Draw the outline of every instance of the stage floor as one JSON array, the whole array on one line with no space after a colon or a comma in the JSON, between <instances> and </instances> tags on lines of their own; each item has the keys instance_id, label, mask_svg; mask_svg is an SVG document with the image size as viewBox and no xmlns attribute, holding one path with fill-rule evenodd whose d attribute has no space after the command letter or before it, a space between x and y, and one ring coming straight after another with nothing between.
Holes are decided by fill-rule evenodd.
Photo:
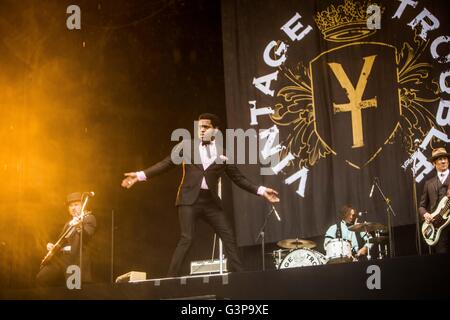
<instances>
[{"instance_id":1,"label":"stage floor","mask_svg":"<svg viewBox=\"0 0 450 320\"><path fill-rule=\"evenodd\" d=\"M231 273L222 275L191 276L175 278L151 279L133 283L103 284L84 285L81 290L69 290L65 288L54 288L1 291L0 299L131 299L136 300L147 299L151 300L166 299L212 299L251 300L280 299L287 300L310 299L450 299L450 254L439 254L441 255L400 257L389 259L329 265L325 265L258 272Z\"/></svg>"}]
</instances>

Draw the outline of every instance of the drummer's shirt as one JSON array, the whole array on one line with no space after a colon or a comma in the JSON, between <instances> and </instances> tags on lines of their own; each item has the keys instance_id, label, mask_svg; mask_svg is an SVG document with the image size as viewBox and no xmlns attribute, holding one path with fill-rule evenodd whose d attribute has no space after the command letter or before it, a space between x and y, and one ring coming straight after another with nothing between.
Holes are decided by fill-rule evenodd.
<instances>
[{"instance_id":1,"label":"drummer's shirt","mask_svg":"<svg viewBox=\"0 0 450 320\"><path fill-rule=\"evenodd\" d=\"M345 221L341 219L341 223L342 239L350 241L352 246L352 250L355 254L359 249L358 243L355 232L349 230ZM329 241L333 239L336 239L336 231L337 227L335 223L333 225L329 227L325 235L324 246L325 250ZM360 232L360 235L365 244L364 246L368 247L370 249L372 245L367 243L367 239L370 238L370 234L369 234L365 232Z\"/></svg>"}]
</instances>

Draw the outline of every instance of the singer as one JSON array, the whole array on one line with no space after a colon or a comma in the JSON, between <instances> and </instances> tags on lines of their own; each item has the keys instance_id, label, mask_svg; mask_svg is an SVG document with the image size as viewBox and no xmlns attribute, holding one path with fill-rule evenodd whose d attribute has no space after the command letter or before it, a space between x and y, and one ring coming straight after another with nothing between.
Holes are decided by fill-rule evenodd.
<instances>
[{"instance_id":1,"label":"singer","mask_svg":"<svg viewBox=\"0 0 450 320\"><path fill-rule=\"evenodd\" d=\"M69 265L79 265L80 251L80 234L83 230L82 275L82 282L92 282L91 268L90 247L90 241L96 230L96 217L89 212L84 212L84 216L81 216L82 202L83 194L79 192L68 194L66 201L69 213L72 219L65 224L60 235L56 246L52 243L47 244L48 256L50 256L49 262L42 265L36 277L36 284L39 286L61 286L65 285L66 270ZM93 196L93 193L85 193L85 196ZM68 230L68 233L65 237L64 235Z\"/></svg>"},{"instance_id":2,"label":"singer","mask_svg":"<svg viewBox=\"0 0 450 320\"><path fill-rule=\"evenodd\" d=\"M230 271L243 271L238 253L233 230L222 208L221 200L218 195L218 179L224 173L241 188L253 194L262 196L272 203L279 202L278 194L275 190L262 186L258 187L246 179L235 165L217 160L227 158L220 154L221 147L216 144L213 133L218 131L220 120L215 114L206 113L199 116L198 127L198 139L189 142L194 152L198 152L201 160L199 164L183 161L183 177L178 190L176 202L181 232L181 236L172 258L168 272L168 276L176 276L180 275L182 264L190 248L194 234L196 220L199 218L203 219L210 225L223 241L225 251L228 258ZM126 178L122 182L122 187L129 188L139 181L144 181L168 170L175 166L170 155L160 162L142 171L125 173ZM198 157L191 157L197 160Z\"/></svg>"}]
</instances>

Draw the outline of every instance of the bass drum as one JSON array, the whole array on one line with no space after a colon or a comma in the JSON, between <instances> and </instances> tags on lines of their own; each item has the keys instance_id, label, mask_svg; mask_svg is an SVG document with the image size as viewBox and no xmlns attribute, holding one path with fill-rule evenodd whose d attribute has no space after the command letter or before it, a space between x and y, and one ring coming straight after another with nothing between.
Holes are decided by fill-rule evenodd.
<instances>
[{"instance_id":1,"label":"bass drum","mask_svg":"<svg viewBox=\"0 0 450 320\"><path fill-rule=\"evenodd\" d=\"M313 250L307 249L297 249L290 252L282 261L279 266L279 269L291 268L309 266L319 265L326 264L327 260L325 256L319 252Z\"/></svg>"}]
</instances>

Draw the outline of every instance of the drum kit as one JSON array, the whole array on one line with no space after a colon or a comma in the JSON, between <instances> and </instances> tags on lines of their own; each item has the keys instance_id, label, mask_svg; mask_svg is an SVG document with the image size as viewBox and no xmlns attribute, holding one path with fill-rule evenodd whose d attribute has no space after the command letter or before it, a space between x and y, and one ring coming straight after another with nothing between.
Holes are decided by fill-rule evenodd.
<instances>
[{"instance_id":1,"label":"drum kit","mask_svg":"<svg viewBox=\"0 0 450 320\"><path fill-rule=\"evenodd\" d=\"M277 245L283 249L274 250L272 254L274 259L275 265L277 269L281 269L325 264L327 260L325 256L319 252L311 249L316 247L315 242L309 240L297 239L286 239L278 242Z\"/></svg>"},{"instance_id":2,"label":"drum kit","mask_svg":"<svg viewBox=\"0 0 450 320\"><path fill-rule=\"evenodd\" d=\"M326 255L312 249L316 247L316 243L311 240L298 239L288 239L277 242L277 245L282 249L274 250L271 254L274 260L275 266L278 269L330 264L350 262L358 260L353 256L351 242L347 240L338 238L330 240L325 247ZM373 233L373 236L367 239L367 243L378 245L378 260L387 256L387 248L388 236L386 235L387 227L378 223L365 222L355 224L347 229L351 231ZM367 260L371 260L370 249L367 256Z\"/></svg>"}]
</instances>

